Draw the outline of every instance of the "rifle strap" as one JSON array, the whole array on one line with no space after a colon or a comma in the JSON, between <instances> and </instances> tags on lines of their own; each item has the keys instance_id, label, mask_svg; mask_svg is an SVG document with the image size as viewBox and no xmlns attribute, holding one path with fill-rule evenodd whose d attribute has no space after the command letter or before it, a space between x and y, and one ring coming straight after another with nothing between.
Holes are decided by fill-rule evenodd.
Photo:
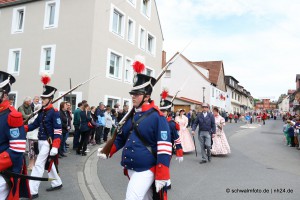
<instances>
[{"instance_id":1,"label":"rifle strap","mask_svg":"<svg viewBox=\"0 0 300 200\"><path fill-rule=\"evenodd\" d=\"M132 119L132 127L135 131L137 136L148 150L149 150L154 157L155 158L156 158L156 154L152 149L152 148L141 134L139 131L138 127L141 122L142 121L147 117L154 112L156 111L154 110L153 110L149 112L144 115L135 122L134 117ZM131 131L128 137L129 137L132 132L133 131Z\"/></svg>"},{"instance_id":2,"label":"rifle strap","mask_svg":"<svg viewBox=\"0 0 300 200\"><path fill-rule=\"evenodd\" d=\"M44 131L45 135L46 133L47 141L48 141L50 146L50 151L52 147L52 142L50 144L49 137L50 137L46 126L45 123L45 119L47 115L47 114L49 111L49 110L45 112L43 112L42 121L42 123ZM52 137L51 140L52 141Z\"/></svg>"}]
</instances>

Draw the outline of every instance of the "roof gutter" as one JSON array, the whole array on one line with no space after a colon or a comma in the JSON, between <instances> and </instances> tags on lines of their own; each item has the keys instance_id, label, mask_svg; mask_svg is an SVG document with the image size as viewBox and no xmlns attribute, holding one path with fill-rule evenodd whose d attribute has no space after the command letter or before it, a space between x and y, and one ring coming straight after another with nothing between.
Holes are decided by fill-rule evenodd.
<instances>
[{"instance_id":1,"label":"roof gutter","mask_svg":"<svg viewBox=\"0 0 300 200\"><path fill-rule=\"evenodd\" d=\"M17 1L4 3L0 4L0 8L8 7L21 4L27 3L35 1L41 1L39 0L19 0Z\"/></svg>"}]
</instances>

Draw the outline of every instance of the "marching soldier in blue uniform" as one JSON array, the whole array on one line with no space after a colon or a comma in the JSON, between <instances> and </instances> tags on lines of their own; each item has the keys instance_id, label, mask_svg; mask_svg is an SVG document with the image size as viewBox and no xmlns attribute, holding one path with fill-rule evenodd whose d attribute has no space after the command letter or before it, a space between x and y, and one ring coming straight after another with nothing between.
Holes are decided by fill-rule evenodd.
<instances>
[{"instance_id":1,"label":"marching soldier in blue uniform","mask_svg":"<svg viewBox=\"0 0 300 200\"><path fill-rule=\"evenodd\" d=\"M175 122L172 118L171 113L171 108L173 105L174 104L170 101L166 100L167 95L168 97L168 93L165 89L161 94L162 100L161 98L160 107L160 111L163 113L167 120L170 128L170 132L171 136L172 147L176 147L174 149L176 153L176 160L178 160L180 164L183 160L183 152L180 139L178 132L180 129L180 128L179 124Z\"/></svg>"},{"instance_id":2,"label":"marching soldier in blue uniform","mask_svg":"<svg viewBox=\"0 0 300 200\"><path fill-rule=\"evenodd\" d=\"M11 75L5 72L0 71L0 199L2 200L6 199L11 200L19 200L19 197L30 198L28 184L27 180L21 179L17 176L10 177L11 172L17 175L20 174L27 174L26 168L26 164L24 159L23 154L26 148L26 135L25 130L23 125L23 121L22 114L16 111L14 107L11 106L8 98L8 94L10 91L11 84L15 83L15 78Z\"/></svg>"},{"instance_id":3,"label":"marching soldier in blue uniform","mask_svg":"<svg viewBox=\"0 0 300 200\"><path fill-rule=\"evenodd\" d=\"M156 81L154 78L143 74L137 74L134 79L134 86L130 93L132 100L134 110L131 111L129 117L123 126L120 134L118 134L110 152L110 157L116 152L122 148L123 148L121 164L124 168L124 174L128 176L130 180L127 187L126 200L140 200L157 199L157 192L159 192L161 196L166 195L165 188L170 178L169 167L172 150L172 146L169 126L165 118L151 99L152 88ZM136 70L135 65L144 65L136 62L133 67L137 73L141 72L143 70ZM100 158L106 158L106 154L100 154Z\"/></svg>"},{"instance_id":4,"label":"marching soldier in blue uniform","mask_svg":"<svg viewBox=\"0 0 300 200\"><path fill-rule=\"evenodd\" d=\"M53 108L52 102L55 93L57 89L51 86L45 85L50 81L49 77L42 77L42 81L44 84L44 90L41 96L42 102L42 108L37 117L35 121L31 124L25 127L26 131L31 131L39 127L38 138L38 145L39 153L34 167L32 170L31 176L39 177L43 177L44 170L48 170L48 174L49 178L55 178L51 182L51 187L46 190L51 191L63 188L61 179L58 174L57 163L58 165L58 149L60 146L62 130L60 115L57 109ZM30 191L33 199L38 197L38 192L40 181L29 180Z\"/></svg>"},{"instance_id":5,"label":"marching soldier in blue uniform","mask_svg":"<svg viewBox=\"0 0 300 200\"><path fill-rule=\"evenodd\" d=\"M173 105L174 104L170 101L166 100L167 96L168 96L168 92L167 90L163 90L163 91L161 94L160 110L166 118L169 125L171 137L172 146L176 154L176 161L177 159L180 164L183 160L183 152L181 144L181 141L178 132L180 129L180 128L179 124L175 122L172 118L171 114L171 108ZM167 184L169 190L170 188L171 190L171 182L170 180Z\"/></svg>"}]
</instances>

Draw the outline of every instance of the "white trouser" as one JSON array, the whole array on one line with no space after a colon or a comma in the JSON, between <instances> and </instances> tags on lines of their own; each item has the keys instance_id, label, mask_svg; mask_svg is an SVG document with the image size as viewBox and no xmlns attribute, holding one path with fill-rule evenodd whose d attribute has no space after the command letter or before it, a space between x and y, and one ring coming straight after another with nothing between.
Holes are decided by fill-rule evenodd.
<instances>
[{"instance_id":1,"label":"white trouser","mask_svg":"<svg viewBox=\"0 0 300 200\"><path fill-rule=\"evenodd\" d=\"M9 188L6 182L2 176L1 174L0 177L0 200L2 200L6 199L9 193Z\"/></svg>"},{"instance_id":2,"label":"white trouser","mask_svg":"<svg viewBox=\"0 0 300 200\"><path fill-rule=\"evenodd\" d=\"M151 200L153 196L153 192L151 187L154 180L154 176L153 172L149 170L141 172L137 172L132 170L128 170L128 174L130 178L127 189L126 196L126 200Z\"/></svg>"},{"instance_id":3,"label":"white trouser","mask_svg":"<svg viewBox=\"0 0 300 200\"><path fill-rule=\"evenodd\" d=\"M38 142L39 152L35 165L32 170L31 176L42 177L44 173L46 161L49 154L50 146L47 140L39 140ZM55 178L56 180L51 181L51 186L54 187L58 186L62 184L62 182L58 174L57 173L55 165L53 163L51 171L48 173L48 177L51 178ZM30 191L31 195L37 194L40 183L40 181L36 181L30 180L29 183Z\"/></svg>"}]
</instances>

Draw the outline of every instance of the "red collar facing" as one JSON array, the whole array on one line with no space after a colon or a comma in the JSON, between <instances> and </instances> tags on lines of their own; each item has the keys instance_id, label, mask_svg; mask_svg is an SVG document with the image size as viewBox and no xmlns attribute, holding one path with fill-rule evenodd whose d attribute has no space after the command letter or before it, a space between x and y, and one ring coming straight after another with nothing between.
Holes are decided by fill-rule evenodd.
<instances>
[{"instance_id":1,"label":"red collar facing","mask_svg":"<svg viewBox=\"0 0 300 200\"><path fill-rule=\"evenodd\" d=\"M49 104L48 106L44 108L44 111L47 111L51 109L52 107L53 109L53 104Z\"/></svg>"},{"instance_id":2,"label":"red collar facing","mask_svg":"<svg viewBox=\"0 0 300 200\"><path fill-rule=\"evenodd\" d=\"M158 111L159 115L163 116L163 114L160 110L155 104L153 100L148 104L143 104L141 108L142 108L142 112L144 112L152 108L153 108Z\"/></svg>"},{"instance_id":3,"label":"red collar facing","mask_svg":"<svg viewBox=\"0 0 300 200\"><path fill-rule=\"evenodd\" d=\"M10 102L7 100L3 101L0 105L0 112L1 112L9 108L10 106Z\"/></svg>"}]
</instances>

